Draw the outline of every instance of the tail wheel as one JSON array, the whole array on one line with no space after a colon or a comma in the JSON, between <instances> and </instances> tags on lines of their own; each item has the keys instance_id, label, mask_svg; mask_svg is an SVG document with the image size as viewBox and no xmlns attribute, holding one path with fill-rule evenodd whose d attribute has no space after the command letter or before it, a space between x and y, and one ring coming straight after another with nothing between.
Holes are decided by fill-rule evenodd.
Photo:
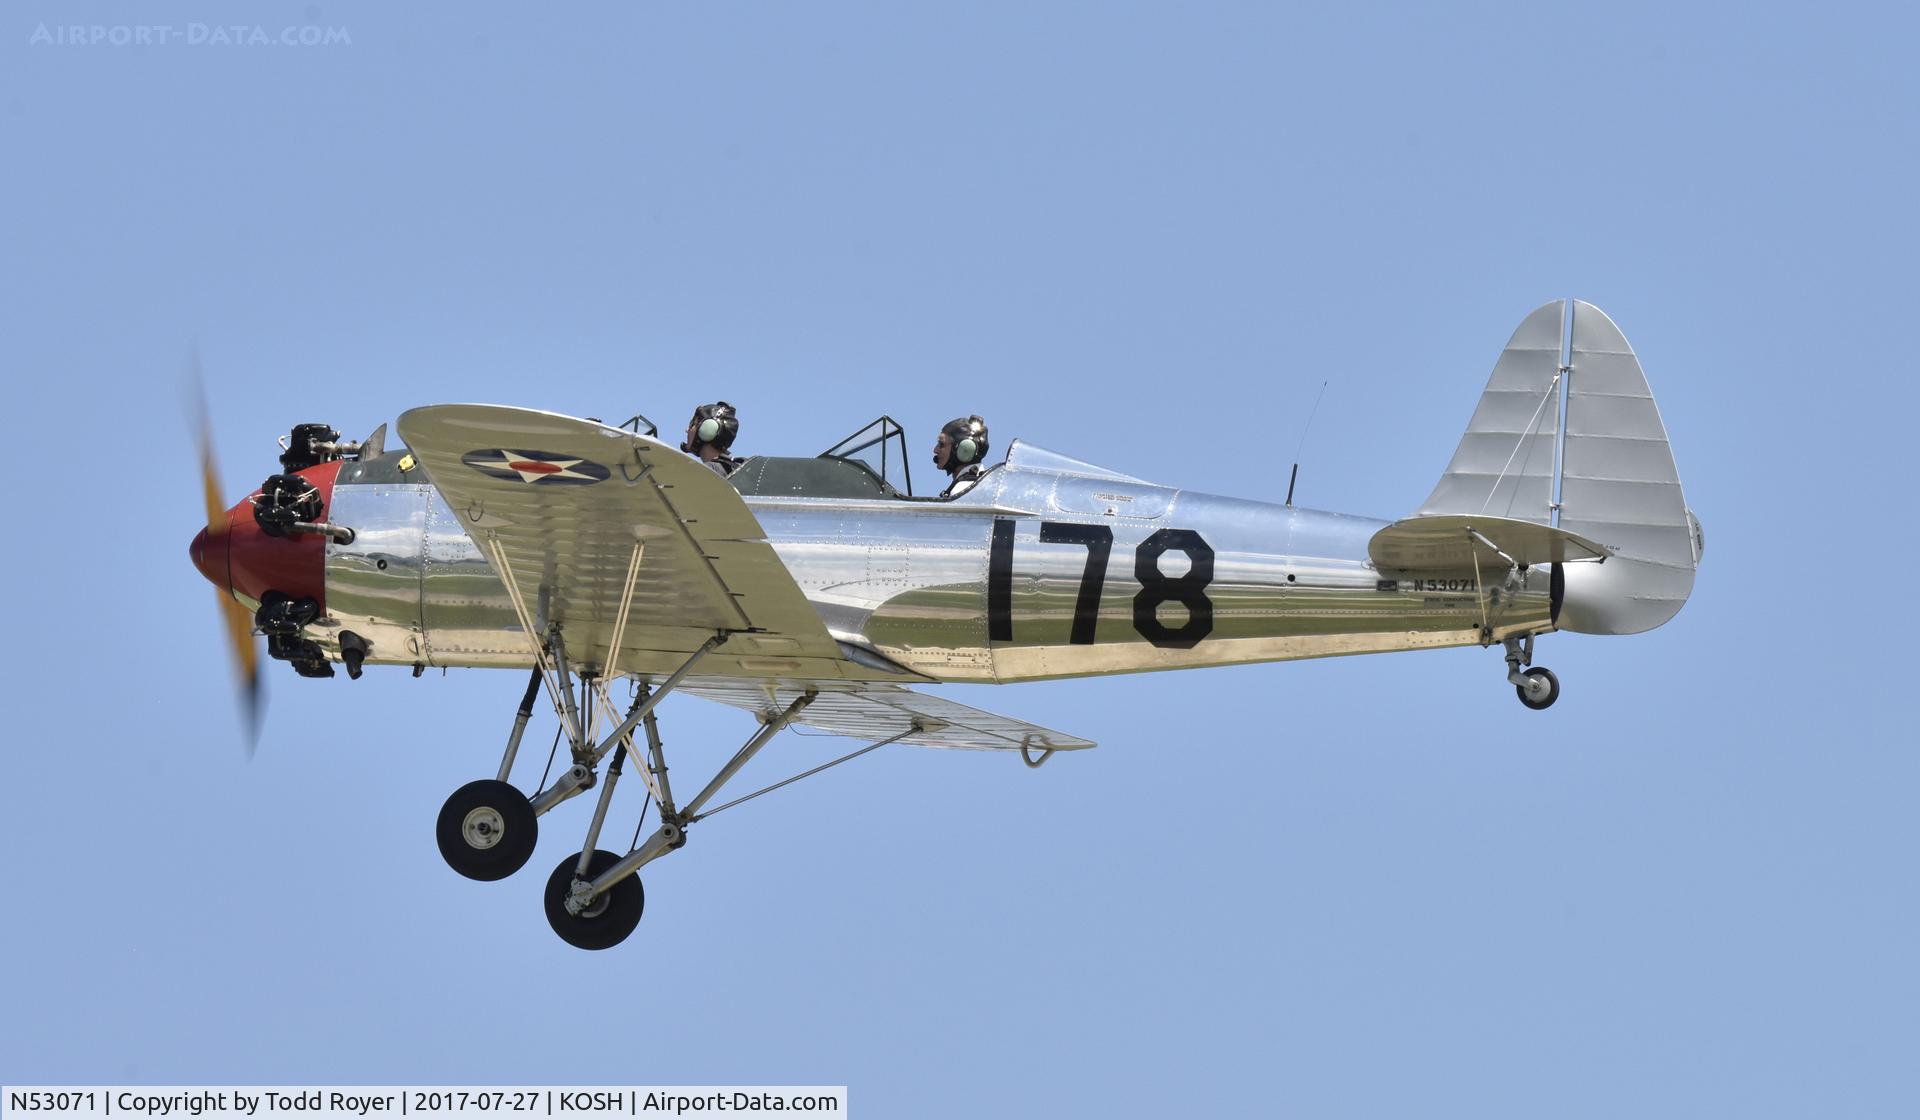
<instances>
[{"instance_id":1,"label":"tail wheel","mask_svg":"<svg viewBox=\"0 0 1920 1120\"><path fill-rule=\"evenodd\" d=\"M550 925L563 940L577 948L589 950L608 949L624 941L636 929L644 910L644 890L637 875L628 875L617 882L577 913L569 911L567 905L577 879L578 852L568 855L555 869L548 881L545 893L545 909ZM606 850L595 850L591 856L585 878L589 880L603 873L622 858Z\"/></svg>"},{"instance_id":2,"label":"tail wheel","mask_svg":"<svg viewBox=\"0 0 1920 1120\"><path fill-rule=\"evenodd\" d=\"M495 881L511 875L526 863L535 849L538 829L537 818L526 796L509 783L495 780L477 780L457 789L444 804L436 824L436 837L441 854L450 867L462 876L479 881Z\"/></svg>"},{"instance_id":3,"label":"tail wheel","mask_svg":"<svg viewBox=\"0 0 1920 1120\"><path fill-rule=\"evenodd\" d=\"M1556 676L1551 670L1541 667L1527 669L1524 675L1528 679L1526 683L1515 686L1520 702L1532 710L1543 710L1553 705L1560 693L1560 687Z\"/></svg>"}]
</instances>

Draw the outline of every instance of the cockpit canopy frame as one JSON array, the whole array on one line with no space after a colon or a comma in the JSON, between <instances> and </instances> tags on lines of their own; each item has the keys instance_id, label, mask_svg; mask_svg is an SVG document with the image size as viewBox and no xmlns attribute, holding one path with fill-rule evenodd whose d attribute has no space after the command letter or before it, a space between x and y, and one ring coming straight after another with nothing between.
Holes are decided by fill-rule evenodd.
<instances>
[{"instance_id":1,"label":"cockpit canopy frame","mask_svg":"<svg viewBox=\"0 0 1920 1120\"><path fill-rule=\"evenodd\" d=\"M913 496L909 461L903 427L887 415L882 415L823 452L819 457L837 459L865 465L890 487L909 497ZM902 471L903 487L893 485L888 469L896 460ZM877 468L870 453L876 447L880 450Z\"/></svg>"}]
</instances>

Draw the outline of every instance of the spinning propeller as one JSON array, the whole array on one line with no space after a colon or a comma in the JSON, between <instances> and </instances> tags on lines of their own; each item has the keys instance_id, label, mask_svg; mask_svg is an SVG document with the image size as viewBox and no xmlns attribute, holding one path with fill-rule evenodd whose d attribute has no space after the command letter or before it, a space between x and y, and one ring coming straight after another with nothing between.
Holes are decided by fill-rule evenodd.
<instances>
[{"instance_id":1,"label":"spinning propeller","mask_svg":"<svg viewBox=\"0 0 1920 1120\"><path fill-rule=\"evenodd\" d=\"M245 739L250 758L255 750L263 705L260 668L252 616L224 585L229 552L230 516L222 497L204 391L196 355L193 378L198 402L198 436L207 522L206 528L194 539L189 549L194 565L217 584L217 605L226 635L230 660L234 670L237 694L245 725ZM215 579L215 569L223 578Z\"/></svg>"}]
</instances>

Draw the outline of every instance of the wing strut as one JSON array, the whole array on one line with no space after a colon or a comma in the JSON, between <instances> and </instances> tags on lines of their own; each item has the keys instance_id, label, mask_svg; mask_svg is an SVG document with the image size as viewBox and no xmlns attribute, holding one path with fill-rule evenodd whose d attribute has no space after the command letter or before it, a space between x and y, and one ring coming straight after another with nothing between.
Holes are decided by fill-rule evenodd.
<instances>
[{"instance_id":1,"label":"wing strut","mask_svg":"<svg viewBox=\"0 0 1920 1120\"><path fill-rule=\"evenodd\" d=\"M595 767L612 748L628 737L636 726L671 692L680 684L705 655L723 643L728 636L722 633L708 639L664 682L634 705L620 725L595 747L582 735L573 740L576 764L549 789L532 799L536 813L542 813L593 784ZM556 659L564 666L564 648L559 629L555 628L549 635L549 642L555 647ZM561 690L571 703L571 682Z\"/></svg>"},{"instance_id":2,"label":"wing strut","mask_svg":"<svg viewBox=\"0 0 1920 1120\"><path fill-rule=\"evenodd\" d=\"M601 713L612 710L606 682L617 675L615 665L630 612L632 593L645 553L645 541L636 540L630 556L605 669L590 685L602 702L596 709L592 727L583 726L573 697L572 674L558 624L551 626L545 643L535 636L540 633L519 589L514 570L495 533L490 532L484 540L536 660L536 675L544 682L573 749L576 765L560 782L534 799L536 813L541 813L582 789L591 769L580 775L580 762L590 756L595 766L617 742L630 736L633 728L667 693L679 684L704 655L726 640L724 632L707 640L662 684L631 711L627 719L595 747ZM511 764L511 753L503 763L503 769ZM518 745L517 734L510 748Z\"/></svg>"},{"instance_id":3,"label":"wing strut","mask_svg":"<svg viewBox=\"0 0 1920 1120\"><path fill-rule=\"evenodd\" d=\"M812 702L816 693L810 691L796 698L783 713L766 723L747 741L694 799L677 813L663 802L661 827L647 841L589 879L597 828L581 851L569 895L581 911L589 907L592 901L647 864L684 844L684 828L703 817L697 810L709 800L781 730ZM611 781L602 796L603 803L611 797ZM638 723L637 717L629 716L628 724Z\"/></svg>"},{"instance_id":4,"label":"wing strut","mask_svg":"<svg viewBox=\"0 0 1920 1120\"><path fill-rule=\"evenodd\" d=\"M617 676L615 668L630 611L633 589L643 560L645 549L645 540L636 539L624 583L612 638L602 679L611 679Z\"/></svg>"},{"instance_id":5,"label":"wing strut","mask_svg":"<svg viewBox=\"0 0 1920 1120\"><path fill-rule=\"evenodd\" d=\"M898 741L921 730L917 725L911 729L873 743L828 762L733 800L699 815L689 818L688 823L693 823L705 819L725 810L804 779Z\"/></svg>"},{"instance_id":6,"label":"wing strut","mask_svg":"<svg viewBox=\"0 0 1920 1120\"><path fill-rule=\"evenodd\" d=\"M484 541L492 561L502 578L502 582L536 661L536 667L547 689L551 701L570 740L578 744L583 737L576 720L570 718L571 706L570 692L565 703L562 699L562 691L555 675L556 665L549 659L547 647L537 638L539 633L520 593L509 562L495 533L490 531Z\"/></svg>"},{"instance_id":7,"label":"wing strut","mask_svg":"<svg viewBox=\"0 0 1920 1120\"><path fill-rule=\"evenodd\" d=\"M810 690L795 699L780 715L766 723L733 757L695 798L685 808L682 814L690 820L697 819L699 809L705 804L749 761L780 731L814 701L818 693Z\"/></svg>"},{"instance_id":8,"label":"wing strut","mask_svg":"<svg viewBox=\"0 0 1920 1120\"><path fill-rule=\"evenodd\" d=\"M457 830L452 841L442 836L442 852L452 866L472 878L498 878L518 868L532 853L538 817L587 789L599 790L582 846L569 852L547 881L545 899L548 922L563 939L582 949L605 949L622 940L635 929L645 906L639 869L684 846L692 824L894 743L916 739L943 746L987 746L1019 750L1026 765L1038 768L1057 750L1090 747L1092 743L904 689L884 687L872 696L814 687L782 690L767 683L754 707L761 724L684 808L675 808L662 744L653 713L660 700L675 690L709 695L709 684L682 685L703 657L729 639L727 632L713 634L657 688L640 679L625 718L598 743L599 713L613 708L605 680L590 672L576 676L560 625L550 625L540 654L552 663L573 738L573 766L551 787L528 800L503 779L471 783L453 796L442 813L441 831ZM721 792L780 732L796 723L856 734L871 728L877 740L838 758L710 808ZM627 756L631 754L659 811L657 830L643 840L638 826L625 854L599 848L614 792L625 773ZM544 666L528 684L502 771L509 767L528 711L545 675ZM506 843L522 849L503 872L504 857L480 858ZM636 744L636 728L645 725L646 754ZM581 699L577 708L571 703L577 687Z\"/></svg>"},{"instance_id":9,"label":"wing strut","mask_svg":"<svg viewBox=\"0 0 1920 1120\"><path fill-rule=\"evenodd\" d=\"M1484 585L1478 553L1474 552L1473 558L1476 599L1482 622L1481 634L1483 642L1490 640L1491 629ZM1469 534L1479 539L1499 553L1499 550L1473 530L1469 530ZM1510 584L1514 575L1519 572L1516 564L1510 571Z\"/></svg>"}]
</instances>

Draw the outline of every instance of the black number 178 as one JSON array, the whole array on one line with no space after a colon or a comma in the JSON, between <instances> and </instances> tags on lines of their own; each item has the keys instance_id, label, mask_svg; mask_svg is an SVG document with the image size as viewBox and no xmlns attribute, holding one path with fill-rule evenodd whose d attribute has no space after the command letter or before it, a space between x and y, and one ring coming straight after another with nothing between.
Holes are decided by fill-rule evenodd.
<instances>
[{"instance_id":1,"label":"black number 178","mask_svg":"<svg viewBox=\"0 0 1920 1120\"><path fill-rule=\"evenodd\" d=\"M1205 592L1214 574L1214 552L1197 531L1182 529L1161 529L1145 538L1136 549L1134 571L1142 590L1133 599L1132 621L1135 630L1155 647L1191 649L1213 630L1213 607ZM1042 543L1080 544L1087 548L1087 558L1076 600L1069 641L1073 645L1094 644L1113 531L1105 525L1041 522L1039 538ZM1012 641L1012 562L1015 522L1009 519L994 520L989 555L988 590L988 637L993 642ZM1160 571L1160 558L1168 551L1180 551L1190 559L1188 571L1171 578ZM1187 621L1177 628L1167 626L1158 619L1158 608L1165 602L1178 602L1187 609Z\"/></svg>"}]
</instances>

